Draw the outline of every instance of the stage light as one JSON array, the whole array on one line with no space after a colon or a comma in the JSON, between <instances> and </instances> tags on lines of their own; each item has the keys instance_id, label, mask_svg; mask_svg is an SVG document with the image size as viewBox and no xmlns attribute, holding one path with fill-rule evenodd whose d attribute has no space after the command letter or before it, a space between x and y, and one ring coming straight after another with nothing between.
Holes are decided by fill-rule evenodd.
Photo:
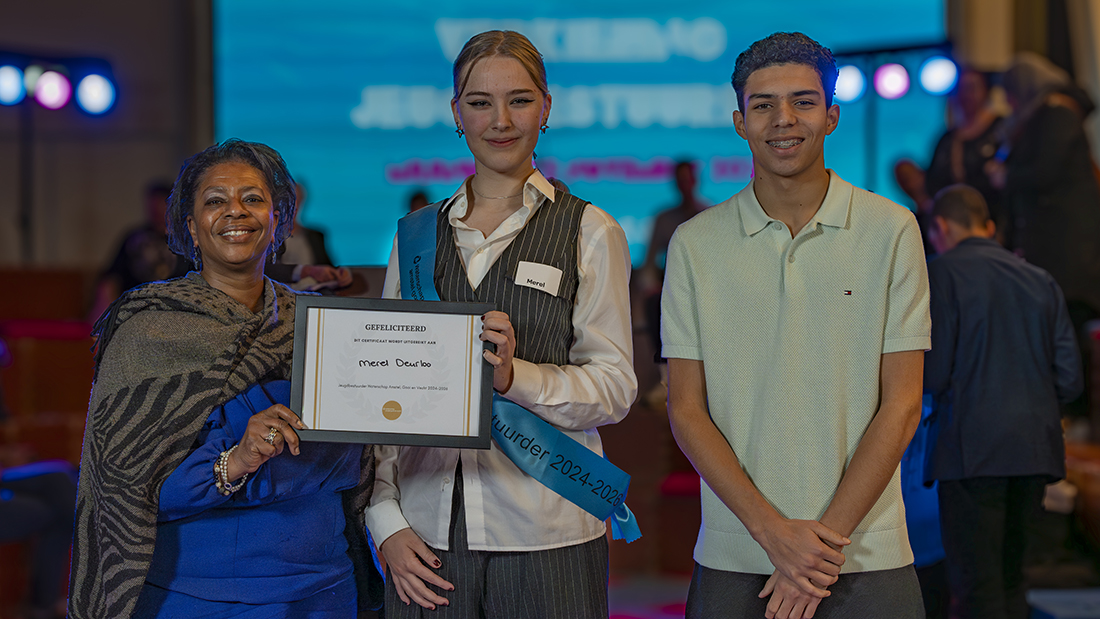
<instances>
[{"instance_id":1,"label":"stage light","mask_svg":"<svg viewBox=\"0 0 1100 619\"><path fill-rule=\"evenodd\" d=\"M877 93L885 99L892 100L897 99L905 95L909 91L910 82L908 74L904 67L899 64L892 63L882 65L874 73L874 87Z\"/></svg>"},{"instance_id":2,"label":"stage light","mask_svg":"<svg viewBox=\"0 0 1100 619\"><path fill-rule=\"evenodd\" d=\"M34 90L34 98L42 106L52 110L59 109L68 103L71 95L71 85L66 77L54 71L46 71L37 79Z\"/></svg>"},{"instance_id":3,"label":"stage light","mask_svg":"<svg viewBox=\"0 0 1100 619\"><path fill-rule=\"evenodd\" d=\"M40 65L34 64L27 67L24 72L23 80L26 93L33 93L38 79L43 74L44 70Z\"/></svg>"},{"instance_id":4,"label":"stage light","mask_svg":"<svg viewBox=\"0 0 1100 619\"><path fill-rule=\"evenodd\" d=\"M866 80L861 70L853 65L845 65L840 68L836 84L834 98L841 103L852 103L860 99L864 93L866 85Z\"/></svg>"},{"instance_id":5,"label":"stage light","mask_svg":"<svg viewBox=\"0 0 1100 619\"><path fill-rule=\"evenodd\" d=\"M5 105L14 105L22 101L25 96L26 91L23 83L23 72L15 66L7 65L0 67L0 104Z\"/></svg>"},{"instance_id":6,"label":"stage light","mask_svg":"<svg viewBox=\"0 0 1100 619\"><path fill-rule=\"evenodd\" d=\"M922 65L919 76L920 82L925 91L934 95L943 95L949 93L956 85L958 78L958 68L952 60L942 56L934 56L925 61Z\"/></svg>"},{"instance_id":7,"label":"stage light","mask_svg":"<svg viewBox=\"0 0 1100 619\"><path fill-rule=\"evenodd\" d=\"M115 88L109 79L97 74L92 74L85 77L79 82L76 94L76 101L79 107L90 114L97 115L105 113L113 106L115 99Z\"/></svg>"}]
</instances>

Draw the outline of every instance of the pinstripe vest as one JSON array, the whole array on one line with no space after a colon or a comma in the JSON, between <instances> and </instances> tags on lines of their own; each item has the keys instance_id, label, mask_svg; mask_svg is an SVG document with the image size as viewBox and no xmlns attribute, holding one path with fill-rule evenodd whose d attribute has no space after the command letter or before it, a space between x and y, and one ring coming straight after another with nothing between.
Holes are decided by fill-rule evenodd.
<instances>
[{"instance_id":1,"label":"pinstripe vest","mask_svg":"<svg viewBox=\"0 0 1100 619\"><path fill-rule=\"evenodd\" d=\"M530 362L563 365L569 364L569 351L574 340L572 317L578 283L578 241L581 218L587 202L564 192L557 192L557 201L541 205L530 217L523 228L486 274L476 290L471 288L463 263L455 245L448 217L449 206L440 209L437 222L437 254L434 279L441 300L489 302L508 315L514 327L517 342L514 357ZM557 295L514 283L520 261L548 265L561 270L562 276Z\"/></svg>"}]
</instances>

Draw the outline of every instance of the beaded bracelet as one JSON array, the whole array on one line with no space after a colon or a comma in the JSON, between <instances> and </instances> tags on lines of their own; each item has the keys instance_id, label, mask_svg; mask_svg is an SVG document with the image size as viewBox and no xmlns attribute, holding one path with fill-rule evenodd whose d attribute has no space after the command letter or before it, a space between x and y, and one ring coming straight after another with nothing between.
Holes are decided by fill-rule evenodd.
<instances>
[{"instance_id":1,"label":"beaded bracelet","mask_svg":"<svg viewBox=\"0 0 1100 619\"><path fill-rule=\"evenodd\" d=\"M224 496L228 496L241 489L244 485L248 477L247 473L242 476L235 484L231 484L228 479L228 459L230 455L238 446L234 445L227 450L221 453L215 462L214 467L214 484L219 493Z\"/></svg>"}]
</instances>

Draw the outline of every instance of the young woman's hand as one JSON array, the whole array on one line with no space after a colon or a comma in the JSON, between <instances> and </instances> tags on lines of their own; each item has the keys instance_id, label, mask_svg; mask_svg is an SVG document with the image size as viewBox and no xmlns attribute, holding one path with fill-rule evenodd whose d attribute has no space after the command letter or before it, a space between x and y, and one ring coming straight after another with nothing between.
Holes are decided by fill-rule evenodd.
<instances>
[{"instance_id":1,"label":"young woman's hand","mask_svg":"<svg viewBox=\"0 0 1100 619\"><path fill-rule=\"evenodd\" d=\"M427 585L428 583L447 591L453 591L455 587L432 570L441 568L441 562L430 549L410 527L395 533L381 543L379 549L385 558L389 573L399 597L407 605L414 602L423 607L433 610L439 605L449 605L449 601L431 590Z\"/></svg>"},{"instance_id":2,"label":"young woman's hand","mask_svg":"<svg viewBox=\"0 0 1100 619\"><path fill-rule=\"evenodd\" d=\"M512 361L516 346L516 339L513 327L507 314L499 311L490 311L483 316L483 329L480 339L496 344L496 352L484 351L483 356L494 368L494 389L501 394L506 393L511 386L514 374Z\"/></svg>"}]
</instances>

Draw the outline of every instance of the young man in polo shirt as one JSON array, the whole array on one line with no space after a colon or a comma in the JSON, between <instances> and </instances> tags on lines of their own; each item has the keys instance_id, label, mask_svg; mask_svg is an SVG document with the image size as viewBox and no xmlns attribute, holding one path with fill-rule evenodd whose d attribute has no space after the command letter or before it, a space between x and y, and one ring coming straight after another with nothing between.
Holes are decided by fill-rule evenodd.
<instances>
[{"instance_id":1,"label":"young man in polo shirt","mask_svg":"<svg viewBox=\"0 0 1100 619\"><path fill-rule=\"evenodd\" d=\"M920 235L913 214L894 203L848 184L824 166L823 144L838 124L839 108L831 102L838 70L830 52L803 34L778 33L755 43L737 58L733 81L740 108L733 113L735 128L753 152L754 178L744 190L679 227L668 252L663 308L663 353L670 366L670 417L677 442L703 478L703 521L695 551L696 567L688 598L688 617L847 617L904 619L924 617L904 519L898 464L920 418L923 351L929 347L928 284Z\"/></svg>"}]
</instances>

